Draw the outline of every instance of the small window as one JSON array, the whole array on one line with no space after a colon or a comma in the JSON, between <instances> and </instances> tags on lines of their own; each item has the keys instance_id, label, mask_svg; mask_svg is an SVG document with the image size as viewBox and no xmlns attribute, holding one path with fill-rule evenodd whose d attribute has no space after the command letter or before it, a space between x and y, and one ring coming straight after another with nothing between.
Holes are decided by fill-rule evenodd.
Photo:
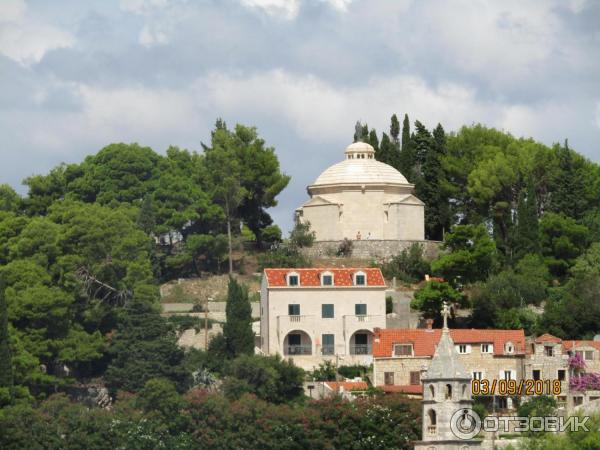
<instances>
[{"instance_id":1,"label":"small window","mask_svg":"<svg viewBox=\"0 0 600 450\"><path fill-rule=\"evenodd\" d=\"M512 372L510 370L507 370L503 371L503 376L504 380L508 381L512 379Z\"/></svg>"},{"instance_id":2,"label":"small window","mask_svg":"<svg viewBox=\"0 0 600 450\"><path fill-rule=\"evenodd\" d=\"M549 357L553 357L554 355L553 346L544 346L544 352L545 356Z\"/></svg>"},{"instance_id":3,"label":"small window","mask_svg":"<svg viewBox=\"0 0 600 450\"><path fill-rule=\"evenodd\" d=\"M450 400L452 397L452 386L449 384L447 384L445 388L445 399Z\"/></svg>"},{"instance_id":4,"label":"small window","mask_svg":"<svg viewBox=\"0 0 600 450\"><path fill-rule=\"evenodd\" d=\"M325 286L332 286L333 284L333 275L328 273L329 274L323 274L321 278L322 285Z\"/></svg>"},{"instance_id":5,"label":"small window","mask_svg":"<svg viewBox=\"0 0 600 450\"><path fill-rule=\"evenodd\" d=\"M581 396L575 396L577 397L573 397L573 401L575 406L582 405L583 403L583 397Z\"/></svg>"},{"instance_id":6,"label":"small window","mask_svg":"<svg viewBox=\"0 0 600 450\"><path fill-rule=\"evenodd\" d=\"M366 285L366 276L364 273L360 272L359 272L355 274L355 285L359 286L363 286Z\"/></svg>"},{"instance_id":7,"label":"small window","mask_svg":"<svg viewBox=\"0 0 600 450\"><path fill-rule=\"evenodd\" d=\"M560 381L566 381L566 370L564 369L559 369L557 372L557 379Z\"/></svg>"},{"instance_id":8,"label":"small window","mask_svg":"<svg viewBox=\"0 0 600 450\"><path fill-rule=\"evenodd\" d=\"M594 352L592 351L585 351L585 357L584 355L585 360L586 360L590 361L594 359Z\"/></svg>"},{"instance_id":9,"label":"small window","mask_svg":"<svg viewBox=\"0 0 600 450\"><path fill-rule=\"evenodd\" d=\"M420 378L420 371L411 371L410 374L410 384L413 385L419 385L421 381Z\"/></svg>"},{"instance_id":10,"label":"small window","mask_svg":"<svg viewBox=\"0 0 600 450\"><path fill-rule=\"evenodd\" d=\"M532 372L532 376L533 380L540 380L541 378L541 371L538 369L534 369Z\"/></svg>"},{"instance_id":11,"label":"small window","mask_svg":"<svg viewBox=\"0 0 600 450\"><path fill-rule=\"evenodd\" d=\"M293 316L299 316L300 314L300 305L298 304L289 304L288 307L288 315Z\"/></svg>"},{"instance_id":12,"label":"small window","mask_svg":"<svg viewBox=\"0 0 600 450\"><path fill-rule=\"evenodd\" d=\"M332 304L322 304L322 318L334 318L334 305Z\"/></svg>"},{"instance_id":13,"label":"small window","mask_svg":"<svg viewBox=\"0 0 600 450\"><path fill-rule=\"evenodd\" d=\"M355 304L355 315L367 315L367 305L365 304Z\"/></svg>"},{"instance_id":14,"label":"small window","mask_svg":"<svg viewBox=\"0 0 600 450\"><path fill-rule=\"evenodd\" d=\"M505 345L505 353L510 354L514 353L514 347L513 343L509 341Z\"/></svg>"},{"instance_id":15,"label":"small window","mask_svg":"<svg viewBox=\"0 0 600 450\"><path fill-rule=\"evenodd\" d=\"M492 344L481 344L481 353L492 353L493 349L493 348Z\"/></svg>"},{"instance_id":16,"label":"small window","mask_svg":"<svg viewBox=\"0 0 600 450\"><path fill-rule=\"evenodd\" d=\"M398 344L394 345L394 355L397 356L412 356L413 354L413 348L412 344Z\"/></svg>"},{"instance_id":17,"label":"small window","mask_svg":"<svg viewBox=\"0 0 600 450\"><path fill-rule=\"evenodd\" d=\"M299 275L295 273L289 273L287 279L288 277L288 286L298 286L299 284Z\"/></svg>"},{"instance_id":18,"label":"small window","mask_svg":"<svg viewBox=\"0 0 600 450\"><path fill-rule=\"evenodd\" d=\"M394 385L394 372L384 372L384 384L387 385Z\"/></svg>"},{"instance_id":19,"label":"small window","mask_svg":"<svg viewBox=\"0 0 600 450\"><path fill-rule=\"evenodd\" d=\"M472 378L475 380L482 380L483 378L483 373L480 371L473 371L472 374Z\"/></svg>"},{"instance_id":20,"label":"small window","mask_svg":"<svg viewBox=\"0 0 600 450\"><path fill-rule=\"evenodd\" d=\"M466 344L459 344L457 347L458 353L461 354L465 354L470 353L470 346Z\"/></svg>"}]
</instances>

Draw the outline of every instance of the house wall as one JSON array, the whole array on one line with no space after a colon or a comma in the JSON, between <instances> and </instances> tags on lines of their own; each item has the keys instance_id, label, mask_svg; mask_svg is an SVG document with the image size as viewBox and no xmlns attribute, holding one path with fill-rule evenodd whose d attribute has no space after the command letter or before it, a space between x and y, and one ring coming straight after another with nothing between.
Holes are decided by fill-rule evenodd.
<instances>
[{"instance_id":1,"label":"house wall","mask_svg":"<svg viewBox=\"0 0 600 450\"><path fill-rule=\"evenodd\" d=\"M518 355L510 356L498 356L487 353L481 353L481 349L479 344L471 344L471 353L457 355L461 362L469 373L476 371L482 372L482 377L489 380L497 379L501 379L501 373L505 370L511 370L515 378L519 379L523 377L523 357ZM432 357L392 357L390 358L374 358L375 376L375 386L384 386L384 372L394 372L394 385L410 385L410 372L420 370L427 371Z\"/></svg>"},{"instance_id":2,"label":"house wall","mask_svg":"<svg viewBox=\"0 0 600 450\"><path fill-rule=\"evenodd\" d=\"M297 331L305 333L310 338L311 356L294 356L294 362L306 368L318 365L322 361L336 359L339 364L351 364L363 360L370 363L371 355L355 355L364 357L351 357L351 344L354 333L364 331L371 334L375 327L384 328L386 324L385 305L385 287L320 287L316 288L294 287L271 288L261 296L269 302L263 301L264 312L262 326L266 329L263 333L263 352L270 354L278 353L283 356L287 357L284 347L285 338L291 332ZM322 334L332 334L336 337L334 355L322 355ZM322 304L334 304L334 318L322 318ZM300 304L300 316L288 316L288 304ZM355 315L355 304L367 304L367 313L365 317ZM372 337L369 341L372 346Z\"/></svg>"}]
</instances>

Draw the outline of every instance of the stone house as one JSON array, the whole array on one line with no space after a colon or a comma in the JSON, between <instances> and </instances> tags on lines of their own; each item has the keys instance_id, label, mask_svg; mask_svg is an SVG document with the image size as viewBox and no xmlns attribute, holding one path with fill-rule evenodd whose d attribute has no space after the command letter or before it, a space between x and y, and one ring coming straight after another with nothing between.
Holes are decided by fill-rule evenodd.
<instances>
[{"instance_id":1,"label":"stone house","mask_svg":"<svg viewBox=\"0 0 600 450\"><path fill-rule=\"evenodd\" d=\"M442 333L440 329L432 329L429 322L429 327L424 329L375 329L373 352L374 364L374 385L388 392L405 392L413 395L422 394L421 377L428 369ZM473 379L480 380L520 380L524 375L524 364L526 356L526 342L523 330L451 329L449 333L454 343L457 357ZM498 407L511 407L512 400L499 400Z\"/></svg>"},{"instance_id":2,"label":"stone house","mask_svg":"<svg viewBox=\"0 0 600 450\"><path fill-rule=\"evenodd\" d=\"M295 269L264 269L261 287L261 351L267 355L279 354L294 361L296 365L310 370L328 359L337 365L372 364L373 329L386 327L385 281L380 270L375 268L299 268Z\"/></svg>"}]
</instances>

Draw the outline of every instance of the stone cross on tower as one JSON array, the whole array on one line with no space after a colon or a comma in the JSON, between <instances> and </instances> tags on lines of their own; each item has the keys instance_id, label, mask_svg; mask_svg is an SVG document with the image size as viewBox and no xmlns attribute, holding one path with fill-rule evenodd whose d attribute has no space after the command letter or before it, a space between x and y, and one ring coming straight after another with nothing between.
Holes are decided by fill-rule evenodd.
<instances>
[{"instance_id":1,"label":"stone cross on tower","mask_svg":"<svg viewBox=\"0 0 600 450\"><path fill-rule=\"evenodd\" d=\"M443 318L443 330L448 330L448 326L447 321L448 317L450 314L450 309L447 302L443 300L442 313L441 311Z\"/></svg>"}]
</instances>

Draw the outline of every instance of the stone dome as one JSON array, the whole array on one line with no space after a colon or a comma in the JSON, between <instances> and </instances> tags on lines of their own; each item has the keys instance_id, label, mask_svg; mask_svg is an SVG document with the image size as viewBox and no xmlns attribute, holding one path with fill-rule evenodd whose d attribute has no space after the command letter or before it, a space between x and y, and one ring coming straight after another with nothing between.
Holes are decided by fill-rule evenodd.
<instances>
[{"instance_id":1,"label":"stone dome","mask_svg":"<svg viewBox=\"0 0 600 450\"><path fill-rule=\"evenodd\" d=\"M347 147L345 151L346 160L333 165L321 173L321 174L310 187L322 186L340 184L356 184L360 185L367 184L407 185L412 186L400 172L390 165L375 160L375 151L373 147L367 143L361 142L356 142Z\"/></svg>"}]
</instances>

